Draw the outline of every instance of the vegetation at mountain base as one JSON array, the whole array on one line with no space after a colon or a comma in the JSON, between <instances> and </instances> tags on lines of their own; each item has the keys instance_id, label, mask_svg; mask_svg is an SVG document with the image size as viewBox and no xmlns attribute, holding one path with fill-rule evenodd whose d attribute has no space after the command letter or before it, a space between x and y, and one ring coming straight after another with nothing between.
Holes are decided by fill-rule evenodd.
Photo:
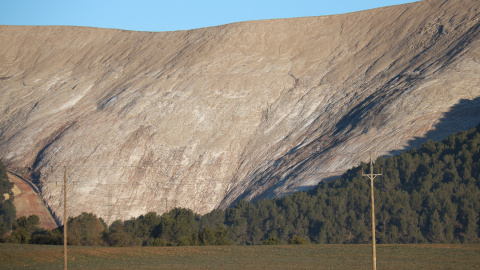
<instances>
[{"instance_id":1,"label":"vegetation at mountain base","mask_svg":"<svg viewBox=\"0 0 480 270\"><path fill-rule=\"evenodd\" d=\"M16 211L13 202L13 191L12 193L13 184L9 180L6 172L6 168L0 160L0 239L10 230L15 220L16 215Z\"/></svg>"},{"instance_id":2,"label":"vegetation at mountain base","mask_svg":"<svg viewBox=\"0 0 480 270\"><path fill-rule=\"evenodd\" d=\"M320 182L316 188L308 192L297 192L280 199L264 199L255 204L241 199L234 207L223 210L215 210L202 216L188 209L176 208L161 215L153 212L125 221L118 220L108 226L93 214L85 213L68 221L68 242L72 245L146 246L241 245L262 245L321 243L371 243L371 212L369 179L361 175L369 170L367 164L363 164L348 171L338 179L330 182ZM383 171L383 175L375 179L375 210L377 242L381 244L394 243L480 243L479 233L480 193L480 126L452 135L440 142L429 141L418 149L412 149L397 156L379 157L374 164L374 171ZM16 220L12 227L13 231L9 239L13 242L25 243L60 244L63 227L50 231L36 229L36 217L23 217Z\"/></svg>"},{"instance_id":3,"label":"vegetation at mountain base","mask_svg":"<svg viewBox=\"0 0 480 270\"><path fill-rule=\"evenodd\" d=\"M380 157L375 161L374 172L383 170L383 175L375 180L375 213L377 242L384 243L473 243L479 242L480 185L480 125L470 130L451 135L441 142L429 141L418 149L414 149L388 158ZM225 211L225 224L229 227L234 241L241 244L258 244L267 239L276 237L285 242L289 242L294 235L315 243L366 243L371 241L371 214L369 181L361 172L368 172L368 165L363 163L359 166L351 169L335 181L319 183L315 189L309 192L298 192L284 198L273 200L264 199L255 204L243 200Z\"/></svg>"}]
</instances>

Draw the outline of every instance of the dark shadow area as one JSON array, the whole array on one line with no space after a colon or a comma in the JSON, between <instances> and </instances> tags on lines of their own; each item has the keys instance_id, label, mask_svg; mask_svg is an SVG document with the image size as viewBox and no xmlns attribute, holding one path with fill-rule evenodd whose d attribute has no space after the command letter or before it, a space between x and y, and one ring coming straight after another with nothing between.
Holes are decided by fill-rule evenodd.
<instances>
[{"instance_id":1,"label":"dark shadow area","mask_svg":"<svg viewBox=\"0 0 480 270\"><path fill-rule=\"evenodd\" d=\"M452 107L449 112L445 113L443 117L439 119L439 121L432 130L428 131L424 137L416 137L408 142L408 144L404 150L391 151L391 155L399 154L404 151L413 148L418 148L429 140L440 141L454 133L464 130L470 129L476 126L480 123L480 96L472 100L463 99L457 104Z\"/></svg>"},{"instance_id":2,"label":"dark shadow area","mask_svg":"<svg viewBox=\"0 0 480 270\"><path fill-rule=\"evenodd\" d=\"M287 184L289 180L296 177L300 174L308 167L313 165L318 156L328 152L329 147L317 152L308 155L310 149L315 148L315 141L303 149L294 148L295 151L291 151L274 162L274 165L264 169L255 173L254 181L234 200L228 204L228 208L234 205L240 200L245 199L255 202L265 198L271 199L277 188ZM418 148L429 140L440 141L449 136L460 131L470 129L478 125L480 121L480 96L471 100L463 99L455 105L439 119L437 124L422 137L417 137L407 142L406 148L392 151L384 157L391 155L397 155L407 150L414 148ZM257 189L262 189L262 192L251 198L248 197ZM299 188L295 191L306 191L310 188L315 188L316 185L312 186ZM332 176L322 181L331 181L336 179L341 175L340 171L338 176ZM340 142L332 142L330 147L334 147Z\"/></svg>"}]
</instances>

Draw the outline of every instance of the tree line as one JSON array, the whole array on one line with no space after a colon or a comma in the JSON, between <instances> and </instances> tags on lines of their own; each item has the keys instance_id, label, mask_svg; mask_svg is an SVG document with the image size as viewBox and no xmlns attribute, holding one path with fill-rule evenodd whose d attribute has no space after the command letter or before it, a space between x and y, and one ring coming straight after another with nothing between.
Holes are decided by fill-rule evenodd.
<instances>
[{"instance_id":1,"label":"tree line","mask_svg":"<svg viewBox=\"0 0 480 270\"><path fill-rule=\"evenodd\" d=\"M16 211L13 202L14 198L12 190L13 186L13 183L9 181L4 163L0 162L0 236L2 236L8 232L12 225L15 220L16 215Z\"/></svg>"},{"instance_id":2,"label":"tree line","mask_svg":"<svg viewBox=\"0 0 480 270\"><path fill-rule=\"evenodd\" d=\"M126 221L117 220L109 226L94 214L84 213L68 221L69 245L100 245L119 246L226 245L230 244L247 245L267 244L342 243L371 243L371 218L369 178L362 176L362 172L368 173L369 168L365 162L360 165L349 170L338 179L328 182L321 182L309 192L297 192L279 199L264 199L254 203L242 200L226 210L215 210L205 215L198 215L188 209L176 208L161 215L152 212ZM378 243L480 243L479 233L480 193L480 126L452 135L440 142L429 141L417 149L412 149L396 156L376 158L373 171L383 170L383 175L375 179L375 197L376 239ZM9 237L10 241L28 238L28 243L47 244L61 244L63 227L50 231L27 228L35 218L23 218L12 225L13 231ZM24 238L16 231L24 227Z\"/></svg>"}]
</instances>

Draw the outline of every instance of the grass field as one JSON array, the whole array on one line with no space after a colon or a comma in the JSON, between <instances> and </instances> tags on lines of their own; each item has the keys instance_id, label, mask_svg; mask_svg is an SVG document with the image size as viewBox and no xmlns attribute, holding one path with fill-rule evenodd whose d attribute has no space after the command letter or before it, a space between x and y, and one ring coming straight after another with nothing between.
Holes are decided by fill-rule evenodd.
<instances>
[{"instance_id":1,"label":"grass field","mask_svg":"<svg viewBox=\"0 0 480 270\"><path fill-rule=\"evenodd\" d=\"M100 247L69 247L68 269L75 269L372 269L371 245L283 245L281 246L220 246L198 247L134 247L122 248ZM480 269L480 245L442 245L427 244L423 245L377 245L377 269ZM63 246L22 245L18 244L0 244L0 269L63 269Z\"/></svg>"}]
</instances>

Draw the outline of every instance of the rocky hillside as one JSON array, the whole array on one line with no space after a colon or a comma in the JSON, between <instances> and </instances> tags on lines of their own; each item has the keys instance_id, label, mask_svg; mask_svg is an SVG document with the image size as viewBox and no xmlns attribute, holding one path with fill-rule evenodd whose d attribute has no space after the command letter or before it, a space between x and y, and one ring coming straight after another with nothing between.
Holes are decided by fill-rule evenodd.
<instances>
[{"instance_id":1,"label":"rocky hillside","mask_svg":"<svg viewBox=\"0 0 480 270\"><path fill-rule=\"evenodd\" d=\"M456 131L476 126L480 112L480 6L477 0L431 0L342 15L246 22L186 31L153 33L73 27L0 26L0 157L11 168L29 168L46 201L58 218L62 218L63 178L66 165L68 178L69 215L75 216L84 211L95 213L109 222L141 215L149 211L163 212L174 207L186 207L203 214L217 207L226 207L238 199L256 200L265 197L275 197L312 186L319 182L336 176L367 158L370 150L376 155L386 155L419 145L427 138L440 139Z\"/></svg>"}]
</instances>

